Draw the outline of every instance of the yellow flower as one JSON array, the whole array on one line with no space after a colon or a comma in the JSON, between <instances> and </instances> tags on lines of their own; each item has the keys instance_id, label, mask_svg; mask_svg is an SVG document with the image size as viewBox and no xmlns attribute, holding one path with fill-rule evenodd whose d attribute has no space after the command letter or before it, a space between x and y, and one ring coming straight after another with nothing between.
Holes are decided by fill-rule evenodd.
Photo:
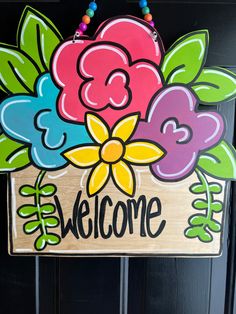
<instances>
[{"instance_id":1,"label":"yellow flower","mask_svg":"<svg viewBox=\"0 0 236 314\"><path fill-rule=\"evenodd\" d=\"M136 128L139 118L139 114L130 115L119 121L115 125L111 130L103 119L96 114L87 113L85 120L90 135L96 143L88 146L81 145L64 153L64 156L72 162L76 166L80 168L88 168L93 167L88 179L87 188L87 192L90 197L101 191L112 176L115 186L124 193L130 196L133 196L135 191L135 177L133 169L129 164L142 165L148 165L163 157L164 153L158 146L147 141L139 141L135 140L130 142L129 140L132 136Z\"/></svg>"}]
</instances>

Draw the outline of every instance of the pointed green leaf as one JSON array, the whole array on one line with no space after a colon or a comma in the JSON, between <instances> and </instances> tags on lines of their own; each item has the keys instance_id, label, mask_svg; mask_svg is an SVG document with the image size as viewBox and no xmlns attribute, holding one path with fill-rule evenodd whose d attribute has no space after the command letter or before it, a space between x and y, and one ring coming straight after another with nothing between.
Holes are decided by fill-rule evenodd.
<instances>
[{"instance_id":1,"label":"pointed green leaf","mask_svg":"<svg viewBox=\"0 0 236 314\"><path fill-rule=\"evenodd\" d=\"M226 179L232 180L236 180L236 152L233 146L225 141L223 139L217 146L203 153L200 157L198 163L198 167L200 167L203 171L211 176L221 179L228 180Z\"/></svg>"},{"instance_id":2,"label":"pointed green leaf","mask_svg":"<svg viewBox=\"0 0 236 314\"><path fill-rule=\"evenodd\" d=\"M18 210L18 215L23 218L27 218L30 217L36 213L37 213L38 209L36 206L30 205L25 205L21 207Z\"/></svg>"},{"instance_id":3,"label":"pointed green leaf","mask_svg":"<svg viewBox=\"0 0 236 314\"><path fill-rule=\"evenodd\" d=\"M30 164L29 153L29 148L24 145L20 143L14 141L9 138L6 135L2 134L0 136L0 172L8 172L17 170L21 169Z\"/></svg>"},{"instance_id":4,"label":"pointed green leaf","mask_svg":"<svg viewBox=\"0 0 236 314\"><path fill-rule=\"evenodd\" d=\"M24 229L25 233L30 234L34 233L40 226L41 224L41 222L37 220L28 222L24 225Z\"/></svg>"},{"instance_id":5,"label":"pointed green leaf","mask_svg":"<svg viewBox=\"0 0 236 314\"><path fill-rule=\"evenodd\" d=\"M222 102L228 101L236 97L236 74L225 69L219 68L213 67L215 68L204 68L199 76L192 86L192 88L197 95L202 105L203 104L214 104Z\"/></svg>"},{"instance_id":6,"label":"pointed green leaf","mask_svg":"<svg viewBox=\"0 0 236 314\"><path fill-rule=\"evenodd\" d=\"M39 73L35 65L32 60L28 58L25 54L19 51L16 47L3 44L0 43L0 83L3 87L3 88L8 94L13 93L13 94L20 93L30 93L34 91L34 85Z\"/></svg>"},{"instance_id":7,"label":"pointed green leaf","mask_svg":"<svg viewBox=\"0 0 236 314\"><path fill-rule=\"evenodd\" d=\"M50 218L45 218L44 220L44 224L45 226L50 228L57 227L59 224L59 219L56 217L48 217Z\"/></svg>"},{"instance_id":8,"label":"pointed green leaf","mask_svg":"<svg viewBox=\"0 0 236 314\"><path fill-rule=\"evenodd\" d=\"M167 84L178 83L182 83L187 84L194 81L201 71L205 63L208 47L208 30L200 30L188 34L182 37L175 42L166 53L161 67L165 80Z\"/></svg>"},{"instance_id":9,"label":"pointed green leaf","mask_svg":"<svg viewBox=\"0 0 236 314\"><path fill-rule=\"evenodd\" d=\"M62 37L57 29L53 23L48 18L38 11L31 7L27 6L24 11L21 18L19 25L17 37L18 39L18 47L27 53L36 63L39 67L42 72L49 70L50 66L50 62L53 52L62 39Z\"/></svg>"}]
</instances>

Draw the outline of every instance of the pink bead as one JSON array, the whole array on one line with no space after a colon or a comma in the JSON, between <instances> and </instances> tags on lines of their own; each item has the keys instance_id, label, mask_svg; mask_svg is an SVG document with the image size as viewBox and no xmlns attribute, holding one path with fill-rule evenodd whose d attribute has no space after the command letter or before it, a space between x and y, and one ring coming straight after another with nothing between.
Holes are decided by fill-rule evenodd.
<instances>
[{"instance_id":1,"label":"pink bead","mask_svg":"<svg viewBox=\"0 0 236 314\"><path fill-rule=\"evenodd\" d=\"M87 29L87 25L86 24L82 22L81 24L80 22L79 29L83 32L85 32Z\"/></svg>"},{"instance_id":2,"label":"pink bead","mask_svg":"<svg viewBox=\"0 0 236 314\"><path fill-rule=\"evenodd\" d=\"M151 27L154 27L155 25L156 24L152 21L149 22L149 23Z\"/></svg>"},{"instance_id":3,"label":"pink bead","mask_svg":"<svg viewBox=\"0 0 236 314\"><path fill-rule=\"evenodd\" d=\"M79 36L82 36L83 35L83 31L82 31L78 28L77 27L76 32Z\"/></svg>"}]
</instances>

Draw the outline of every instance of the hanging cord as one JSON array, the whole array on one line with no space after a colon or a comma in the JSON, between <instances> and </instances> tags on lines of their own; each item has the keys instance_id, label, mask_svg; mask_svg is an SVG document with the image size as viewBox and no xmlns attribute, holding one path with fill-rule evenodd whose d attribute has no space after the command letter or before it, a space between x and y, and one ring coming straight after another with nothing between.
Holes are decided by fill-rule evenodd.
<instances>
[{"instance_id":1,"label":"hanging cord","mask_svg":"<svg viewBox=\"0 0 236 314\"><path fill-rule=\"evenodd\" d=\"M82 20L75 32L74 36L73 37L73 43L74 41L79 39L79 37L83 35L86 31L91 20L94 16L95 12L97 8L96 0L94 0L88 4L90 5L86 11L86 13L82 18ZM150 24L150 26L154 28L155 24L153 20L152 14L150 13L150 9L148 6L148 1L146 0L140 0L139 2L139 6L142 10L142 14L144 15L144 20ZM156 31L153 31L151 35L154 41L157 41L158 36Z\"/></svg>"}]
</instances>

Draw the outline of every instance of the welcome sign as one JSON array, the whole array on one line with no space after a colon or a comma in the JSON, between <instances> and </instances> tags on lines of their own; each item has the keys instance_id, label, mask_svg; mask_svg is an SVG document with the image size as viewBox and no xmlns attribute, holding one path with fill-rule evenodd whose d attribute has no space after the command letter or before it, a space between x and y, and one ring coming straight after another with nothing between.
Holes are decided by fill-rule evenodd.
<instances>
[{"instance_id":1,"label":"welcome sign","mask_svg":"<svg viewBox=\"0 0 236 314\"><path fill-rule=\"evenodd\" d=\"M235 149L225 139L226 121L215 109L214 105L234 99L236 95L236 74L218 67L205 68L208 46L208 32L204 30L192 32L180 38L165 53L160 37L149 24L135 17L123 16L109 19L100 26L93 37L84 36L62 40L60 33L49 19L30 7L26 7L19 24L17 35L17 46L0 45L0 78L2 90L9 95L0 104L0 120L2 131L0 138L0 171L9 173L9 250L11 254L80 255L165 255L169 256L220 255L228 181L236 179L236 166Z\"/></svg>"}]
</instances>

